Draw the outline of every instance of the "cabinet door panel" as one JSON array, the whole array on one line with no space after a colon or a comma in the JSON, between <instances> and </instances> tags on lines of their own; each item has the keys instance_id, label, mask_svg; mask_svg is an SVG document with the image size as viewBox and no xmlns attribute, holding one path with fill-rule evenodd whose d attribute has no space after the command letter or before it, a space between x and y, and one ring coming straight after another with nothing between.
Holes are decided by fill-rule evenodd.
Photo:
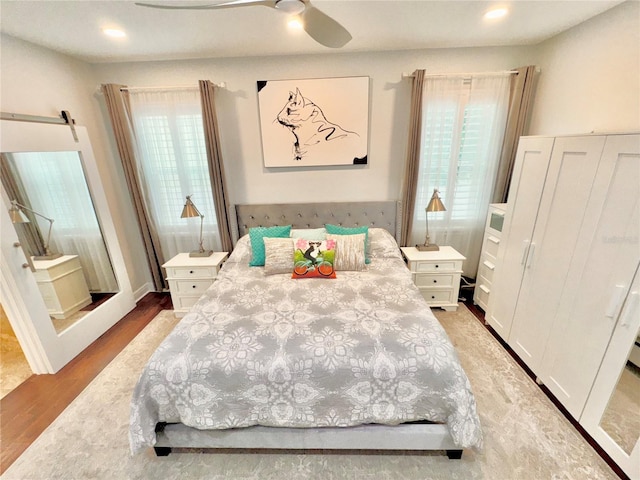
<instances>
[{"instance_id":1,"label":"cabinet door panel","mask_svg":"<svg viewBox=\"0 0 640 480\"><path fill-rule=\"evenodd\" d=\"M486 317L487 321L505 341L509 336L523 273L523 253L527 248L531 238L545 181L554 138L530 137L522 137L519 144L510 188L500 246L498 251L495 272Z\"/></svg>"},{"instance_id":2,"label":"cabinet door panel","mask_svg":"<svg viewBox=\"0 0 640 480\"><path fill-rule=\"evenodd\" d=\"M626 432L621 437L615 430L615 426L610 424L609 418L629 418L629 412L621 409L616 397L622 393L632 399L637 398L637 394L627 393L627 387L622 385L623 381L622 377L630 372L626 366L636 339L640 334L640 271L636 270L636 275L619 316L619 320L613 332L583 412L580 418L580 423L593 438L632 479L638 480L640 476L640 440L636 429Z\"/></svg>"},{"instance_id":3,"label":"cabinet door panel","mask_svg":"<svg viewBox=\"0 0 640 480\"><path fill-rule=\"evenodd\" d=\"M541 379L574 417L579 418L614 328L621 304L632 280L640 249L640 135L621 135L607 138L593 193L586 207L586 217L579 234L582 243L575 249L555 321L542 362Z\"/></svg>"},{"instance_id":4,"label":"cabinet door panel","mask_svg":"<svg viewBox=\"0 0 640 480\"><path fill-rule=\"evenodd\" d=\"M585 208L591 195L605 140L603 136L587 137L565 137L556 139L531 244L509 341L514 350L534 373L538 374L544 349L552 327L569 268L577 245L581 242L580 229L587 213Z\"/></svg>"}]
</instances>

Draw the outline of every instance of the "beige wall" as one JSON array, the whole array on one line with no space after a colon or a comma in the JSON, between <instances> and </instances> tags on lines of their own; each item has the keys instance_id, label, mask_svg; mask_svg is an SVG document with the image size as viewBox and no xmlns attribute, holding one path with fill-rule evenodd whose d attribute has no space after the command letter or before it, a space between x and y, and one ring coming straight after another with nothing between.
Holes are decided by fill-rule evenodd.
<instances>
[{"instance_id":1,"label":"beige wall","mask_svg":"<svg viewBox=\"0 0 640 480\"><path fill-rule=\"evenodd\" d=\"M539 45L539 55L537 63L542 69L539 81L530 128L530 134L558 134L600 132L640 131L640 2L636 0L626 2Z\"/></svg>"},{"instance_id":2,"label":"beige wall","mask_svg":"<svg viewBox=\"0 0 640 480\"><path fill-rule=\"evenodd\" d=\"M458 72L506 70L533 61L534 49L528 47L421 50L417 51L314 55L300 56L133 63L96 65L93 70L100 82L117 82L132 86L197 85L197 80L204 79L226 83L226 88L220 93L217 106L225 165L232 203L292 202L303 201L351 201L399 199L407 139L407 115L410 93L410 80L402 78L403 72L409 73L419 67L434 72ZM262 157L256 81L293 78L318 78L343 76L370 76L370 100L369 165L353 167L302 169L264 169Z\"/></svg>"},{"instance_id":3,"label":"beige wall","mask_svg":"<svg viewBox=\"0 0 640 480\"><path fill-rule=\"evenodd\" d=\"M110 140L95 92L97 81L91 65L11 37L2 34L0 46L1 81L0 86L0 111L50 117L59 117L62 110L69 111L78 124L86 127L91 139L94 152L113 219L123 253L133 290L143 293L151 278L144 255L144 249L119 160Z\"/></svg>"}]
</instances>

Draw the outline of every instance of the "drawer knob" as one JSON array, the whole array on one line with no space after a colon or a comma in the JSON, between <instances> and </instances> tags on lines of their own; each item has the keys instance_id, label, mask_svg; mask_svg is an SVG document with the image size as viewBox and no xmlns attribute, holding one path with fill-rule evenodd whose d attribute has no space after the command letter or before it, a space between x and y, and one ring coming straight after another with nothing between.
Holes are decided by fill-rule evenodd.
<instances>
[{"instance_id":1,"label":"drawer knob","mask_svg":"<svg viewBox=\"0 0 640 480\"><path fill-rule=\"evenodd\" d=\"M192 270L191 269L189 273L192 274L195 272Z\"/></svg>"},{"instance_id":2,"label":"drawer knob","mask_svg":"<svg viewBox=\"0 0 640 480\"><path fill-rule=\"evenodd\" d=\"M435 299L435 296L433 295L430 297L433 299Z\"/></svg>"},{"instance_id":3,"label":"drawer knob","mask_svg":"<svg viewBox=\"0 0 640 480\"><path fill-rule=\"evenodd\" d=\"M194 285L191 287L195 289L196 287L196 285Z\"/></svg>"},{"instance_id":4,"label":"drawer knob","mask_svg":"<svg viewBox=\"0 0 640 480\"><path fill-rule=\"evenodd\" d=\"M439 268L439 265L437 264L436 263L435 268Z\"/></svg>"},{"instance_id":5,"label":"drawer knob","mask_svg":"<svg viewBox=\"0 0 640 480\"><path fill-rule=\"evenodd\" d=\"M437 283L437 280L435 279L434 278L433 283Z\"/></svg>"}]
</instances>

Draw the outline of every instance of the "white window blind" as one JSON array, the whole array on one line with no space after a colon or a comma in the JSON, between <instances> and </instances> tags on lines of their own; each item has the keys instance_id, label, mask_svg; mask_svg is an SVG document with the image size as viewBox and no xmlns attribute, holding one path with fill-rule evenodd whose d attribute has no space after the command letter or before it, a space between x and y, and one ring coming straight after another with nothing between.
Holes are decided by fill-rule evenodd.
<instances>
[{"instance_id":1,"label":"white window blind","mask_svg":"<svg viewBox=\"0 0 640 480\"><path fill-rule=\"evenodd\" d=\"M200 218L181 218L180 215L187 195L192 195L193 202L204 216L203 232L205 248L220 250L220 244L206 153L199 93L196 88L192 90L153 91L130 91L132 116L137 143L140 175L147 205L157 229L164 256L168 259L180 252L186 252L197 249L199 240Z\"/></svg>"},{"instance_id":2,"label":"white window blind","mask_svg":"<svg viewBox=\"0 0 640 480\"><path fill-rule=\"evenodd\" d=\"M423 110L420 165L412 234L412 241L418 244L424 243L426 230L425 221L425 209L435 187L448 211L429 213L429 228L431 241L443 245L451 245L468 258L465 264L465 275L475 276L481 245L484 222L493 189L506 123L510 80L508 74L467 79L459 77L440 77L426 78L423 99Z\"/></svg>"}]
</instances>

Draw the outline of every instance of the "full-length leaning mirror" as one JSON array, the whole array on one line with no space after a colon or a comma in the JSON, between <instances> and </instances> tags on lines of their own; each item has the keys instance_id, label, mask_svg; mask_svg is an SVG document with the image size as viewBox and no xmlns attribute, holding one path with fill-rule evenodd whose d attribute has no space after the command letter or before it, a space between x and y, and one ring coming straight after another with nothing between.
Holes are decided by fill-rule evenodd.
<instances>
[{"instance_id":1,"label":"full-length leaning mirror","mask_svg":"<svg viewBox=\"0 0 640 480\"><path fill-rule=\"evenodd\" d=\"M58 152L4 152L0 153L2 183L11 202L10 212L12 221L20 242L31 259L37 282L57 334L62 332L118 291L118 286L85 176L81 158L78 151Z\"/></svg>"},{"instance_id":2,"label":"full-length leaning mirror","mask_svg":"<svg viewBox=\"0 0 640 480\"><path fill-rule=\"evenodd\" d=\"M2 302L17 337L34 373L55 373L136 306L111 214L86 128L44 121L34 117L24 121L7 120L5 113L0 121L1 197L0 227L3 231L0 245L3 291Z\"/></svg>"},{"instance_id":3,"label":"full-length leaning mirror","mask_svg":"<svg viewBox=\"0 0 640 480\"><path fill-rule=\"evenodd\" d=\"M600 426L627 455L631 454L640 437L640 331L638 331L635 342L620 375L612 395L601 419Z\"/></svg>"}]
</instances>

